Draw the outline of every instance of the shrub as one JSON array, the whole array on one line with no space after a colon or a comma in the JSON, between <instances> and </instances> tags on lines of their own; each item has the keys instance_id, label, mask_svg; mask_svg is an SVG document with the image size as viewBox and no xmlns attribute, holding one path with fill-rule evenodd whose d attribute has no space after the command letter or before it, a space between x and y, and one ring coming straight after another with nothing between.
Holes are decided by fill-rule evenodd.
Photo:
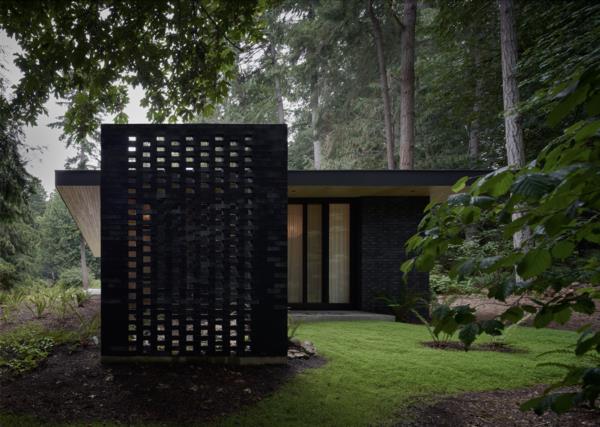
<instances>
[{"instance_id":1,"label":"shrub","mask_svg":"<svg viewBox=\"0 0 600 427\"><path fill-rule=\"evenodd\" d=\"M7 322L11 320L13 314L17 313L25 298L26 294L22 289L18 288L9 291L0 292L0 320Z\"/></svg>"},{"instance_id":2,"label":"shrub","mask_svg":"<svg viewBox=\"0 0 600 427\"><path fill-rule=\"evenodd\" d=\"M8 290L12 288L17 282L18 277L17 272L15 266L1 259L0 260L0 290Z\"/></svg>"},{"instance_id":3,"label":"shrub","mask_svg":"<svg viewBox=\"0 0 600 427\"><path fill-rule=\"evenodd\" d=\"M96 313L92 318L88 319L83 318L77 311L80 322L78 330L79 339L80 345L85 346L89 344L91 340L98 336L101 322L100 314Z\"/></svg>"},{"instance_id":4,"label":"shrub","mask_svg":"<svg viewBox=\"0 0 600 427\"><path fill-rule=\"evenodd\" d=\"M0 368L6 368L16 373L22 373L38 366L40 362L46 358L55 344L54 339L46 335L41 327L33 325L19 328L13 331L3 334L0 338Z\"/></svg>"},{"instance_id":5,"label":"shrub","mask_svg":"<svg viewBox=\"0 0 600 427\"><path fill-rule=\"evenodd\" d=\"M27 296L25 297L24 302L25 307L31 312L33 316L37 318L41 318L52 305L55 299L55 295L50 291L48 287L43 287L38 287L30 288Z\"/></svg>"},{"instance_id":6,"label":"shrub","mask_svg":"<svg viewBox=\"0 0 600 427\"><path fill-rule=\"evenodd\" d=\"M74 343L78 342L78 337L77 333L58 329L56 330L48 330L36 324L31 323L5 333L0 338L0 369L6 369L11 372L19 374L35 368L44 360L46 359L54 347L61 344Z\"/></svg>"},{"instance_id":7,"label":"shrub","mask_svg":"<svg viewBox=\"0 0 600 427\"><path fill-rule=\"evenodd\" d=\"M71 288L58 285L56 285L49 289L49 294L51 295L51 299L54 303L52 308L62 320L64 319L71 313L78 315L77 308L83 305L90 297L88 293L84 290L79 288Z\"/></svg>"},{"instance_id":8,"label":"shrub","mask_svg":"<svg viewBox=\"0 0 600 427\"><path fill-rule=\"evenodd\" d=\"M81 269L77 267L73 267L64 270L61 272L58 280L56 285L62 286L68 288L82 288L83 284L81 274ZM90 280L93 279L90 273Z\"/></svg>"}]
</instances>

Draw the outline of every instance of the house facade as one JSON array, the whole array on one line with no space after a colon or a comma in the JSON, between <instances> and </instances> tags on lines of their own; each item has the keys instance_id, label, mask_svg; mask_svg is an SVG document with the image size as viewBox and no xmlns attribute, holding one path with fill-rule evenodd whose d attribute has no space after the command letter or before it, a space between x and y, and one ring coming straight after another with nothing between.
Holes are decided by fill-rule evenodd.
<instances>
[{"instance_id":1,"label":"house facade","mask_svg":"<svg viewBox=\"0 0 600 427\"><path fill-rule=\"evenodd\" d=\"M253 362L276 362L285 359L287 309L352 309L379 312L388 312L379 296L395 297L402 285L401 264L406 257L403 244L415 232L428 202L448 197L452 183L465 175L476 176L483 171L287 171L287 137L284 125L103 125L101 171L56 171L56 186L94 255L102 257L102 354L108 359L156 356L184 358L197 357ZM411 273L407 286L427 294L428 276L422 273Z\"/></svg>"}]
</instances>

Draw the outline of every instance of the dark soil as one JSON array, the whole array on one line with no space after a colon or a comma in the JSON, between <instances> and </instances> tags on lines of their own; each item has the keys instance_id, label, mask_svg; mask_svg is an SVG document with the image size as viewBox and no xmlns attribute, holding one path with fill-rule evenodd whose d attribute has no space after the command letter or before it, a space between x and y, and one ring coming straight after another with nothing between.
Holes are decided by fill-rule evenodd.
<instances>
[{"instance_id":1,"label":"dark soil","mask_svg":"<svg viewBox=\"0 0 600 427\"><path fill-rule=\"evenodd\" d=\"M468 351L489 351L505 353L519 353L526 352L526 350L516 348L504 343L486 343L484 344L476 344L472 345ZM453 341L442 343L438 343L431 341L422 342L423 345L431 348L443 350L455 350L466 351L462 343Z\"/></svg>"},{"instance_id":2,"label":"dark soil","mask_svg":"<svg viewBox=\"0 0 600 427\"><path fill-rule=\"evenodd\" d=\"M33 371L20 376L0 375L0 413L22 414L32 416L45 421L87 421L98 420L128 423L151 421L155 424L182 425L210 420L219 416L237 411L243 406L255 403L270 394L297 373L303 370L324 365L325 359L315 356L305 359L291 359L287 365L258 366L231 366L212 364L101 364L100 359L100 347L95 345L74 349L70 346L61 346L55 349L50 357ZM80 323L75 319L60 320L51 315L34 321L26 313L22 313L13 323L0 329L0 333L25 322L32 321L47 327L76 328ZM88 319L99 311L99 298L95 297L86 303L80 311Z\"/></svg>"},{"instance_id":3,"label":"dark soil","mask_svg":"<svg viewBox=\"0 0 600 427\"><path fill-rule=\"evenodd\" d=\"M505 427L531 427L554 426L566 427L585 426L600 426L600 410L593 410L585 408L579 408L559 416L550 412L538 417L534 412L523 412L518 408L521 403L538 395L543 392L544 386L538 386L525 389L470 393L449 397L432 404L416 403L409 408L408 417L405 411L402 415L403 421L395 425L399 427L479 427L487 426Z\"/></svg>"},{"instance_id":4,"label":"dark soil","mask_svg":"<svg viewBox=\"0 0 600 427\"><path fill-rule=\"evenodd\" d=\"M305 360L297 359L290 361L287 365L246 367L202 364L118 364L108 365L100 363L99 347L93 346L71 352L66 346L62 346L53 353L44 364L34 371L23 376L0 381L0 412L31 415L44 420L63 421L112 420L127 423L147 421L172 423L178 425L193 421L204 421L238 410L242 406L259 401L274 391L296 373L308 368L322 366L325 362L323 358L315 357Z\"/></svg>"}]
</instances>

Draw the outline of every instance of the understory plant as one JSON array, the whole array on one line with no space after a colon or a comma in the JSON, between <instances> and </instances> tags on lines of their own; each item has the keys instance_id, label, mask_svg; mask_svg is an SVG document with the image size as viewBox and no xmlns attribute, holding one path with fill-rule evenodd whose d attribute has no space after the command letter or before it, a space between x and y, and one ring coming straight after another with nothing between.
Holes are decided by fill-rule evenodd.
<instances>
[{"instance_id":1,"label":"understory plant","mask_svg":"<svg viewBox=\"0 0 600 427\"><path fill-rule=\"evenodd\" d=\"M422 292L420 292L410 289L406 285L400 287L398 296L393 297L382 295L376 298L381 301L393 312L396 322L410 322L412 314L420 308L427 307L428 303L428 299L424 298Z\"/></svg>"},{"instance_id":2,"label":"understory plant","mask_svg":"<svg viewBox=\"0 0 600 427\"><path fill-rule=\"evenodd\" d=\"M299 320L294 319L288 309L287 324L287 332L288 342L293 340L292 339L294 338L301 323Z\"/></svg>"},{"instance_id":3,"label":"understory plant","mask_svg":"<svg viewBox=\"0 0 600 427\"><path fill-rule=\"evenodd\" d=\"M467 305L453 306L449 303L440 303L434 302L431 307L430 320L428 320L414 309L413 312L425 326L432 339L433 345L437 347L445 347L458 331L459 339L464 343L463 338L465 334L470 334L471 325L475 322L475 309ZM497 336L501 334L502 326L501 322L494 320L489 320L481 322L481 326L486 334L493 336ZM471 344L465 344L465 350L468 350Z\"/></svg>"},{"instance_id":4,"label":"understory plant","mask_svg":"<svg viewBox=\"0 0 600 427\"><path fill-rule=\"evenodd\" d=\"M49 308L51 307L55 300L55 294L45 287L36 287L32 288L24 299L24 305L32 314L36 319L42 318Z\"/></svg>"},{"instance_id":5,"label":"understory plant","mask_svg":"<svg viewBox=\"0 0 600 427\"><path fill-rule=\"evenodd\" d=\"M487 296L504 302L512 295L517 300L498 317L498 327L519 322L527 313L533 317L533 327L540 328L548 326L551 322L566 323L575 311L589 316L594 313L600 294L600 66L594 65L583 71L575 72L572 78L548 91L549 106L548 125L565 124L563 135L546 146L532 162L520 169L505 167L479 178L464 192L468 177L462 178L453 187L456 193L443 203L431 204L426 208L426 215L419 227L419 232L407 241L407 250L414 255L401 266L405 274L412 270L431 271L437 261L447 254L450 247L464 242L470 230L482 224L491 224L492 229L509 244L516 234L521 242L511 251L478 258L457 259L453 262L449 274L458 279L478 277L483 274L500 274L504 279L484 285ZM579 336L572 349L575 363L561 365L566 371L564 378L546 389L543 395L523 404L522 409L532 409L538 413L551 410L561 414L575 405L586 403L594 407L600 391L600 331L590 323L579 330ZM486 324L470 316L454 317L461 327L460 338L467 348L481 333L486 332ZM559 392L565 386L578 386L577 391Z\"/></svg>"},{"instance_id":6,"label":"understory plant","mask_svg":"<svg viewBox=\"0 0 600 427\"><path fill-rule=\"evenodd\" d=\"M0 337L0 368L7 369L15 373L22 373L37 367L39 363L48 357L49 353L55 344L55 340L46 334L42 327L35 325L27 325L3 334Z\"/></svg>"}]
</instances>

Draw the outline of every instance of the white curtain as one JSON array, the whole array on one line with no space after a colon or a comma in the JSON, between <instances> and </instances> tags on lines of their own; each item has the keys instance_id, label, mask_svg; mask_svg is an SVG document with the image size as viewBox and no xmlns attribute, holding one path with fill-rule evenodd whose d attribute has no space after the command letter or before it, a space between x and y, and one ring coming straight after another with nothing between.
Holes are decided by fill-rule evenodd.
<instances>
[{"instance_id":1,"label":"white curtain","mask_svg":"<svg viewBox=\"0 0 600 427\"><path fill-rule=\"evenodd\" d=\"M308 303L318 303L322 302L322 206L319 204L309 204L307 207L307 297Z\"/></svg>"},{"instance_id":2,"label":"white curtain","mask_svg":"<svg viewBox=\"0 0 600 427\"><path fill-rule=\"evenodd\" d=\"M350 208L348 204L329 204L329 303L350 303L350 288L349 284L350 270Z\"/></svg>"},{"instance_id":3,"label":"white curtain","mask_svg":"<svg viewBox=\"0 0 600 427\"><path fill-rule=\"evenodd\" d=\"M302 239L303 223L303 218L302 205L292 204L288 206L288 260L287 264L288 272L288 303L302 303L303 264L303 243Z\"/></svg>"}]
</instances>

